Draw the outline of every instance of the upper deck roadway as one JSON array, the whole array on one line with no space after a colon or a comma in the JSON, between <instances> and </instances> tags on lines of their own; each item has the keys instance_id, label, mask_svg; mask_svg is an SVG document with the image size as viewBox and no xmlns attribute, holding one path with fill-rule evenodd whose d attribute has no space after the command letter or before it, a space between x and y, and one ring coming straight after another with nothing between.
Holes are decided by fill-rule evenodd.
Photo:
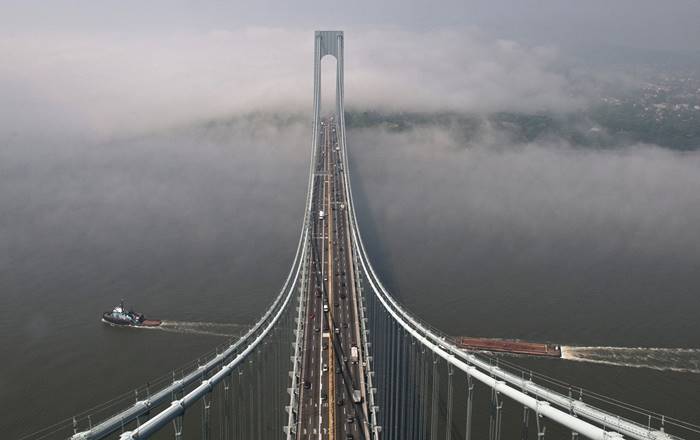
<instances>
[{"instance_id":1,"label":"upper deck roadway","mask_svg":"<svg viewBox=\"0 0 700 440\"><path fill-rule=\"evenodd\" d=\"M312 270L308 280L308 307L304 332L297 439L369 439L367 420L367 407L364 395L365 370L362 355L360 324L358 317L358 293L356 289L348 220L342 175L343 167L342 152L338 146L336 121L332 116L324 120L320 128L318 155L315 159L313 183L314 196L311 247L309 266ZM353 390L360 392L361 399L353 399ZM358 347L356 360L352 355L353 346Z\"/></svg>"}]
</instances>

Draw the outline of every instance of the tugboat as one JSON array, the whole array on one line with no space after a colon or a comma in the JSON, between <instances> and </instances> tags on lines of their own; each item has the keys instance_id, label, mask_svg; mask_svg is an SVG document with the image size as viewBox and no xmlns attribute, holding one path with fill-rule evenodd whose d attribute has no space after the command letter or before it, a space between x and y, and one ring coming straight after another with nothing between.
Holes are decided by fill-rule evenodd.
<instances>
[{"instance_id":1,"label":"tugboat","mask_svg":"<svg viewBox=\"0 0 700 440\"><path fill-rule=\"evenodd\" d=\"M162 324L162 320L157 320L145 319L144 315L125 308L123 299L118 306L114 307L111 312L104 312L102 316L102 320L104 323L116 326L147 327L156 327Z\"/></svg>"}]
</instances>

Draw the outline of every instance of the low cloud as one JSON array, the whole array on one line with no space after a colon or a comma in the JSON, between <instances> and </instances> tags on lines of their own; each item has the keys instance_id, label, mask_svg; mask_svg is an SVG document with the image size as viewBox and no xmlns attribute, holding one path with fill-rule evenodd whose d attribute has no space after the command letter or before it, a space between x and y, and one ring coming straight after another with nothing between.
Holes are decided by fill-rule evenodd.
<instances>
[{"instance_id":1,"label":"low cloud","mask_svg":"<svg viewBox=\"0 0 700 440\"><path fill-rule=\"evenodd\" d=\"M465 140L462 131L444 127L421 126L401 132L379 129L352 130L348 135L353 165L353 188L358 195L360 220L369 250L389 286L408 306L430 322L452 323L445 331L458 334L545 339L579 343L622 344L626 343L697 346L697 336L678 339L677 334L697 335L700 328L689 311L697 308L692 287L700 283L697 267L700 256L700 152L679 152L644 144L605 149L576 146L556 138L525 143L512 143L509 135L484 124L475 135ZM619 332L621 319L639 333ZM589 330L592 316L596 319L596 332Z\"/></svg>"},{"instance_id":2,"label":"low cloud","mask_svg":"<svg viewBox=\"0 0 700 440\"><path fill-rule=\"evenodd\" d=\"M412 216L435 223L426 229L463 229L470 240L507 242L525 238L534 249L570 242L582 244L596 242L608 249L627 252L675 253L682 249L695 256L700 248L700 234L695 226L700 219L700 154L679 152L643 144L610 149L578 147L556 138L527 143L513 143L506 134L485 124L471 139L464 139L461 131L443 127L424 126L398 133L386 130L368 129L351 132L349 142L358 163L358 184L371 185L372 205L379 208L388 223L407 221Z\"/></svg>"},{"instance_id":3,"label":"low cloud","mask_svg":"<svg viewBox=\"0 0 700 440\"><path fill-rule=\"evenodd\" d=\"M311 113L313 32L287 29L246 28L241 30L131 36L119 34L21 34L0 36L0 96L2 100L0 131L13 134L70 132L104 137L160 129L180 124L250 112ZM397 29L371 30L351 29L346 32L346 96L348 108L400 111L455 111L485 113L503 110L528 111L567 111L582 106L587 99L559 69L559 56L554 48L524 46L512 41L489 39L473 28L416 32Z\"/></svg>"}]
</instances>

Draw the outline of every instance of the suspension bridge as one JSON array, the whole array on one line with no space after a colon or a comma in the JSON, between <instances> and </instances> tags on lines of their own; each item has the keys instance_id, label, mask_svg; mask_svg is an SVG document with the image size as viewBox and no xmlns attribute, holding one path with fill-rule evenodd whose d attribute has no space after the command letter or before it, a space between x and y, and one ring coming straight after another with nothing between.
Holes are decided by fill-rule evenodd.
<instances>
[{"instance_id":1,"label":"suspension bridge","mask_svg":"<svg viewBox=\"0 0 700 440\"><path fill-rule=\"evenodd\" d=\"M293 263L282 289L267 310L243 336L220 347L207 356L133 392L73 417L66 423L46 428L26 438L69 438L73 440L169 438L234 439L375 439L522 439L567 438L661 440L697 437L700 431L695 425L650 412L521 368L500 358L462 350L453 338L417 318L386 290L369 259L357 220L349 170L344 114L344 36L342 31L316 31L315 36L314 71L314 105L311 157L303 223ZM329 55L337 60L335 108L321 115L321 59Z\"/></svg>"}]
</instances>

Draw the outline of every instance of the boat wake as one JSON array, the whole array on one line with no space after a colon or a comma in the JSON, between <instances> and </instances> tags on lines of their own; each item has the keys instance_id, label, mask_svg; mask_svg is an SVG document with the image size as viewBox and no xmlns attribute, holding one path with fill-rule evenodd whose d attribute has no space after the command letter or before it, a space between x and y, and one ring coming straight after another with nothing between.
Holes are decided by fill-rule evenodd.
<instances>
[{"instance_id":1,"label":"boat wake","mask_svg":"<svg viewBox=\"0 0 700 440\"><path fill-rule=\"evenodd\" d=\"M167 332L222 337L232 338L242 335L249 327L243 325L230 323L201 322L179 321L173 321L163 320L160 326L151 328Z\"/></svg>"},{"instance_id":2,"label":"boat wake","mask_svg":"<svg viewBox=\"0 0 700 440\"><path fill-rule=\"evenodd\" d=\"M561 346L562 358L568 360L637 368L647 368L662 371L669 371L700 374L700 349L682 348L658 348L636 347L617 347L567 346Z\"/></svg>"}]
</instances>

